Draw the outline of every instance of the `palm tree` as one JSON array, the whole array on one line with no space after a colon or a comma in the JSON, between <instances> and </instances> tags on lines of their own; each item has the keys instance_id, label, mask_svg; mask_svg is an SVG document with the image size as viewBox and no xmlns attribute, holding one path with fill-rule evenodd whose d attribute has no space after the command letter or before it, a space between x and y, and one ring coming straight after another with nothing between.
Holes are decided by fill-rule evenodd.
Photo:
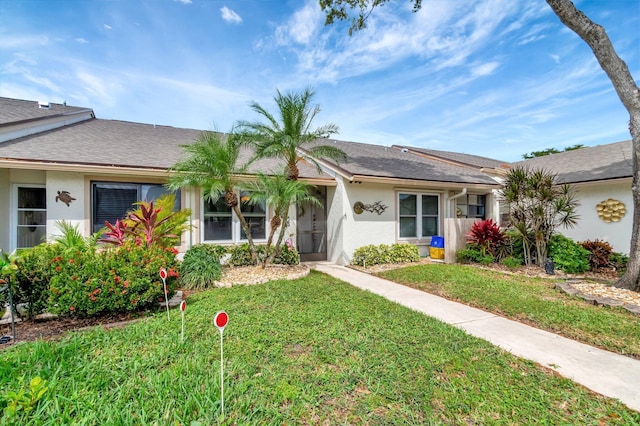
<instances>
[{"instance_id":1,"label":"palm tree","mask_svg":"<svg viewBox=\"0 0 640 426\"><path fill-rule=\"evenodd\" d=\"M304 154L306 159L315 165L320 172L320 167L316 159L326 158L337 161L346 161L347 157L343 151L336 147L329 145L311 145L314 141L338 133L338 127L334 124L326 124L315 129L311 129L312 121L320 111L319 105L312 106L311 102L315 93L308 87L301 93L291 93L283 94L278 90L277 95L274 99L278 108L279 117L275 116L254 101L250 105L253 110L265 118L267 122L240 122L238 126L256 146L256 158L281 158L285 160L289 179L297 181L299 174L297 164Z\"/></svg>"},{"instance_id":2,"label":"palm tree","mask_svg":"<svg viewBox=\"0 0 640 426\"><path fill-rule=\"evenodd\" d=\"M270 222L270 232L267 241L265 255L262 265L263 267L272 262L275 257L279 254L284 236L289 212L289 207L292 203L311 202L319 205L321 203L309 193L312 186L301 181L289 179L285 169L281 173L271 176L259 173L256 181L248 184L244 187L251 193L249 202L253 204L264 202L272 208L273 212L273 216ZM280 226L280 232L274 251L269 251L276 231Z\"/></svg>"},{"instance_id":3,"label":"palm tree","mask_svg":"<svg viewBox=\"0 0 640 426\"><path fill-rule=\"evenodd\" d=\"M549 240L558 227L570 228L576 225L579 218L576 211L579 204L575 198L575 189L567 184L561 185L555 184L556 176L542 169L534 169L530 170L523 167L515 167L507 173L501 194L502 198L509 206L511 222L514 228L522 237L526 264L532 264L532 249L535 245L536 253L536 263L542 267L547 257Z\"/></svg>"},{"instance_id":4,"label":"palm tree","mask_svg":"<svg viewBox=\"0 0 640 426\"><path fill-rule=\"evenodd\" d=\"M173 173L168 182L167 187L173 191L185 186L199 187L203 189L205 200L215 203L223 194L226 205L232 209L238 218L247 238L252 261L257 262L257 255L250 228L241 212L236 191L236 176L245 172L249 163L238 165L241 150L244 144L243 139L232 132L225 139L217 132L202 132L194 144L182 146L188 156L169 168L169 172Z\"/></svg>"}]
</instances>

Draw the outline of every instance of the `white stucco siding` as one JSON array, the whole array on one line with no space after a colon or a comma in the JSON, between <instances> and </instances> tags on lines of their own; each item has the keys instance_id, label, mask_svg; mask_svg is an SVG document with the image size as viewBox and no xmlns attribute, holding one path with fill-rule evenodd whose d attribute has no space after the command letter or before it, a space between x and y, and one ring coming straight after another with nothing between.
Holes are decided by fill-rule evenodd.
<instances>
[{"instance_id":1,"label":"white stucco siding","mask_svg":"<svg viewBox=\"0 0 640 426\"><path fill-rule=\"evenodd\" d=\"M343 220L344 236L342 252L344 260L348 263L351 259L355 250L365 245L392 244L396 242L396 205L394 188L388 185L347 183L344 188L344 203ZM356 202L360 202L367 206L379 202L387 208L381 214L365 210L360 214L356 214L353 207Z\"/></svg>"},{"instance_id":2,"label":"white stucco siding","mask_svg":"<svg viewBox=\"0 0 640 426\"><path fill-rule=\"evenodd\" d=\"M83 173L48 171L46 175L47 211L47 238L48 240L61 234L59 227L56 224L57 221L65 221L73 226L77 226L79 230L83 235L88 236L90 232L89 206L90 200L86 199L85 183ZM56 201L59 192L66 191L76 200L71 201L68 206L60 200Z\"/></svg>"},{"instance_id":3,"label":"white stucco siding","mask_svg":"<svg viewBox=\"0 0 640 426\"><path fill-rule=\"evenodd\" d=\"M576 227L569 229L561 228L557 231L576 241L594 240L598 239L609 243L615 252L629 253L633 217L633 202L631 188L631 180L580 186L576 187L578 191L577 197L581 204L577 211L580 218ZM608 223L599 218L596 209L597 204L610 198L623 202L626 207L626 215L618 222L612 222Z\"/></svg>"},{"instance_id":4,"label":"white stucco siding","mask_svg":"<svg viewBox=\"0 0 640 426\"><path fill-rule=\"evenodd\" d=\"M336 176L336 187L327 187L327 204L326 208L327 224L327 260L335 263L342 264L348 263L348 255L344 250L344 242L346 218L346 202L344 196L344 181L340 176Z\"/></svg>"},{"instance_id":5,"label":"white stucco siding","mask_svg":"<svg viewBox=\"0 0 640 426\"><path fill-rule=\"evenodd\" d=\"M9 200L11 199L11 187L9 178L10 174L8 169L0 169L0 200L5 200L0 205L0 249L4 252L10 251L10 221L11 213Z\"/></svg>"}]
</instances>

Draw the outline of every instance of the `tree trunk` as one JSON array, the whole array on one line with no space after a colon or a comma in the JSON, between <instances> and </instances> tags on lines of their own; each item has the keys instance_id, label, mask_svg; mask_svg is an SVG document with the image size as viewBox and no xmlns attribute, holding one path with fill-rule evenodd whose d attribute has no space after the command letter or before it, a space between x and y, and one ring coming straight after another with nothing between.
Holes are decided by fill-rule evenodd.
<instances>
[{"instance_id":1,"label":"tree trunk","mask_svg":"<svg viewBox=\"0 0 640 426\"><path fill-rule=\"evenodd\" d=\"M251 259L254 264L257 264L257 255L255 245L252 237L250 228L245 219L240 209L237 204L232 207L234 211L240 222L241 226L245 233L247 237Z\"/></svg>"},{"instance_id":2,"label":"tree trunk","mask_svg":"<svg viewBox=\"0 0 640 426\"><path fill-rule=\"evenodd\" d=\"M282 219L282 223L278 239L275 245L274 250L271 256L269 256L269 262L272 262L274 258L280 254L282 245L282 240L284 239L284 235L286 231L286 229L289 213L289 205L283 211Z\"/></svg>"},{"instance_id":3,"label":"tree trunk","mask_svg":"<svg viewBox=\"0 0 640 426\"><path fill-rule=\"evenodd\" d=\"M640 90L633 79L625 62L618 57L604 28L594 23L580 11L576 9L572 2L568 0L546 0L554 12L565 25L572 30L589 45L600 65L610 79L621 101L629 113L630 117L629 127L632 138L632 156L633 174L632 189L634 209L629 258L629 262L626 273L615 284L616 286L636 291L640 291L640 220L640 168L638 162L640 158Z\"/></svg>"}]
</instances>

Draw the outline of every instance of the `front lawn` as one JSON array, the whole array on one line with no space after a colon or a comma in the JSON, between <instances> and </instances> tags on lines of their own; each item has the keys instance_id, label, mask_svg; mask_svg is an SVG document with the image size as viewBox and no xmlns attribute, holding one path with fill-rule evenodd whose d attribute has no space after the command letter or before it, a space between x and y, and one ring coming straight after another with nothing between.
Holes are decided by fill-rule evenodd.
<instances>
[{"instance_id":1,"label":"front lawn","mask_svg":"<svg viewBox=\"0 0 640 426\"><path fill-rule=\"evenodd\" d=\"M277 281L255 286L223 288L195 294L188 301L185 343L180 342L180 314L174 309L168 323L165 311L120 329L77 332L60 341L19 344L4 351L0 365L0 391L3 396L38 376L46 380L49 389L32 411L13 418L4 417L5 424L217 425L220 411L219 365L220 361L219 334L212 322L215 312L223 308L230 315L225 334L225 424L360 424L364 425L415 424L632 424L640 422L640 414L522 359L513 356L462 331L315 271L307 277L293 281Z\"/></svg>"},{"instance_id":2,"label":"front lawn","mask_svg":"<svg viewBox=\"0 0 640 426\"><path fill-rule=\"evenodd\" d=\"M512 275L465 265L429 264L408 267L379 273L381 277L450 299L458 301L586 343L614 352L636 358L640 358L640 317L620 308L611 308L592 305L579 298L570 296L553 288L555 284L553 280Z\"/></svg>"}]
</instances>

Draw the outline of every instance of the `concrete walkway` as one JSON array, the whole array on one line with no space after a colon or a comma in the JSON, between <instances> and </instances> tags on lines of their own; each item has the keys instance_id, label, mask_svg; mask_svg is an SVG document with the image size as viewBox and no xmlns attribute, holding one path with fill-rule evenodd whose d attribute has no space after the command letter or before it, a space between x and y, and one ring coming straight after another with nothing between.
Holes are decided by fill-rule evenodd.
<instances>
[{"instance_id":1,"label":"concrete walkway","mask_svg":"<svg viewBox=\"0 0 640 426\"><path fill-rule=\"evenodd\" d=\"M321 262L309 264L313 269L330 275L360 288L382 296L390 300L464 330L472 335L483 339L517 356L534 361L600 394L618 399L632 409L640 411L640 361L599 349L514 321L477 309L357 271L349 268L329 263Z\"/></svg>"}]
</instances>

